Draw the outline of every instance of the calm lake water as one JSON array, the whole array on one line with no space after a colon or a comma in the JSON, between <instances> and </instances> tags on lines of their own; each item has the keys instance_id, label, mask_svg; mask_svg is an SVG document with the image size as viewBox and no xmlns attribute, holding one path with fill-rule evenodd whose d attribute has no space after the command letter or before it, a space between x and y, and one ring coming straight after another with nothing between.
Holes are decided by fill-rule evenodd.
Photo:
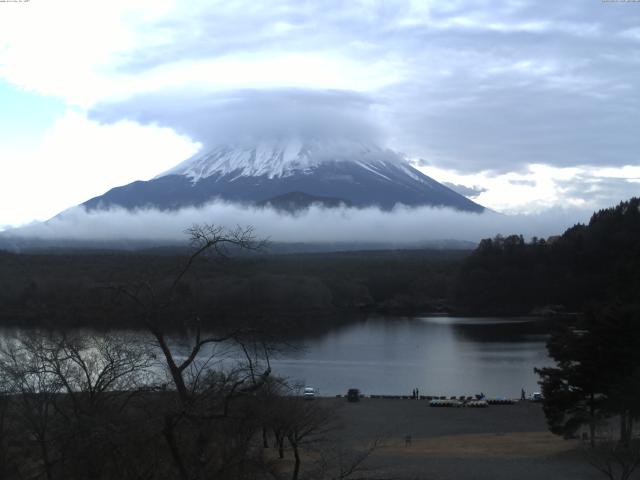
<instances>
[{"instance_id":1,"label":"calm lake water","mask_svg":"<svg viewBox=\"0 0 640 480\"><path fill-rule=\"evenodd\" d=\"M533 368L552 364L546 353L545 345L549 324L539 319L525 318L492 318L432 317L409 318L395 317L373 317L366 320L331 329L327 333L306 339L299 348L271 359L274 373L320 390L320 395L329 396L346 393L349 388L359 388L364 394L408 395L417 387L422 395L471 395L482 392L489 396L519 397L522 387L528 393L539 390ZM218 367L237 357L237 350L222 346L209 346L202 352L205 357L210 354L221 360ZM186 338L176 337L171 340L176 350L176 360L185 359L190 350ZM139 331L120 331L115 333L129 338L133 341L153 342L149 334ZM10 337L21 332L20 328L0 328L0 337ZM90 331L79 331L79 333L96 334Z\"/></svg>"},{"instance_id":2,"label":"calm lake water","mask_svg":"<svg viewBox=\"0 0 640 480\"><path fill-rule=\"evenodd\" d=\"M271 361L275 372L319 389L321 395L344 394L348 388L359 388L364 394L409 394L416 386L422 395L470 395L482 392L489 396L519 397L522 387L528 393L539 390L533 368L552 364L546 353L545 344L548 328L541 320L526 318L490 318L425 317L421 318L375 318L334 330L321 337L305 341L305 350Z\"/></svg>"}]
</instances>

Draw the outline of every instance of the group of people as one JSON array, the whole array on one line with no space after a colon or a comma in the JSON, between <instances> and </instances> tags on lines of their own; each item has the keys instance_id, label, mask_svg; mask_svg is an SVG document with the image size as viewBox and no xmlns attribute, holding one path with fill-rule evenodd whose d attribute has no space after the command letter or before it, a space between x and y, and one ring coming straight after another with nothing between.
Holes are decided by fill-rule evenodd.
<instances>
[{"instance_id":1,"label":"group of people","mask_svg":"<svg viewBox=\"0 0 640 480\"><path fill-rule=\"evenodd\" d=\"M420 389L416 388L412 390L412 393L411 398L414 399L419 399L419 390Z\"/></svg>"}]
</instances>

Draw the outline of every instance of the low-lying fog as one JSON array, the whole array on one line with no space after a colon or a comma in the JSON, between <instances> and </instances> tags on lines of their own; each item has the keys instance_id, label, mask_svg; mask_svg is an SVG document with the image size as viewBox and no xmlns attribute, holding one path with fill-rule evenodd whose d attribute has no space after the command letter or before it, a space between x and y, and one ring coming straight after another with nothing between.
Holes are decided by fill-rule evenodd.
<instances>
[{"instance_id":1,"label":"low-lying fog","mask_svg":"<svg viewBox=\"0 0 640 480\"><path fill-rule=\"evenodd\" d=\"M154 209L131 211L119 208L102 211L87 211L81 207L75 207L46 222L6 231L1 235L24 238L59 240L151 240L162 242L185 241L185 229L195 224L211 223L231 228L238 226L253 226L257 235L278 242L366 242L405 243L450 239L476 242L483 238L497 235L521 234L528 239L533 236L544 238L561 233L570 226L588 221L591 211L576 209L560 209L535 215L508 216L490 212L480 214L460 212L447 208L420 207L414 208L399 206L391 211L382 211L377 208L333 208L313 207L295 214L283 213L270 208L259 208L221 202L214 202L201 207L193 207L172 211L161 211Z\"/></svg>"}]
</instances>

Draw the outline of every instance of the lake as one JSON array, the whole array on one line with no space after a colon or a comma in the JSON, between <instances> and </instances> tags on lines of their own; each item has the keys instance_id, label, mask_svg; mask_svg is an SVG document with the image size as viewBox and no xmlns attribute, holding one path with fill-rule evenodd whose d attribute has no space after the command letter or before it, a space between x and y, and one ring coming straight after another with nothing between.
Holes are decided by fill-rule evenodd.
<instances>
[{"instance_id":1,"label":"lake","mask_svg":"<svg viewBox=\"0 0 640 480\"><path fill-rule=\"evenodd\" d=\"M529 393L539 390L533 368L552 364L546 353L545 344L550 326L548 321L534 318L493 318L433 316L429 317L373 317L329 329L324 333L306 339L295 349L271 359L273 373L319 390L320 395L329 396L346 393L348 388L359 388L364 394L408 395L417 387L422 395L473 395L481 392L490 397L519 397L522 387ZM202 352L203 358L214 354L220 361L218 367L238 358L238 351L229 346L209 345ZM191 338L178 335L170 339L178 361L189 355ZM137 341L153 342L148 332L123 330L111 332ZM0 337L8 338L23 331L19 328L2 328ZM90 330L76 330L81 334L104 335Z\"/></svg>"},{"instance_id":2,"label":"lake","mask_svg":"<svg viewBox=\"0 0 640 480\"><path fill-rule=\"evenodd\" d=\"M533 368L552 364L546 353L545 344L549 324L539 319L525 318L481 318L443 317L396 318L379 317L335 329L318 338L307 340L303 351L289 354L272 361L274 372L319 389L321 395L344 394L348 388L358 388L365 394L409 395L414 388L418 388L421 395L472 395L481 392L488 396L520 397L522 387L529 393L539 390Z\"/></svg>"}]
</instances>

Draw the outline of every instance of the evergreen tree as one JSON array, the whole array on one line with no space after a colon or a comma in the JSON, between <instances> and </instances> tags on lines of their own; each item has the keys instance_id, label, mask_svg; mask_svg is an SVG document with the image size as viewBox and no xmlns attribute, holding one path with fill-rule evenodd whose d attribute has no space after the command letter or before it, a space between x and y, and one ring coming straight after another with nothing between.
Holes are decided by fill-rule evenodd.
<instances>
[{"instance_id":1,"label":"evergreen tree","mask_svg":"<svg viewBox=\"0 0 640 480\"><path fill-rule=\"evenodd\" d=\"M593 445L597 420L606 416L604 396L606 381L606 372L602 369L599 351L593 335L574 326L567 326L550 337L547 345L549 355L557 362L557 366L538 369L535 371L542 377L540 382L544 399L543 408L551 431L566 438L573 436L582 425L588 424L590 429L590 438Z\"/></svg>"},{"instance_id":2,"label":"evergreen tree","mask_svg":"<svg viewBox=\"0 0 640 480\"><path fill-rule=\"evenodd\" d=\"M581 425L589 425L592 445L595 437L595 427L598 420L616 415L620 417L620 441L627 445L631 439L633 419L640 417L640 404L638 400L640 392L640 319L636 308L626 306L591 309L575 322L564 327L551 336L547 344L549 354L557 363L556 367L535 369L540 376L544 400L543 406L551 432L565 436L573 436Z\"/></svg>"}]
</instances>

